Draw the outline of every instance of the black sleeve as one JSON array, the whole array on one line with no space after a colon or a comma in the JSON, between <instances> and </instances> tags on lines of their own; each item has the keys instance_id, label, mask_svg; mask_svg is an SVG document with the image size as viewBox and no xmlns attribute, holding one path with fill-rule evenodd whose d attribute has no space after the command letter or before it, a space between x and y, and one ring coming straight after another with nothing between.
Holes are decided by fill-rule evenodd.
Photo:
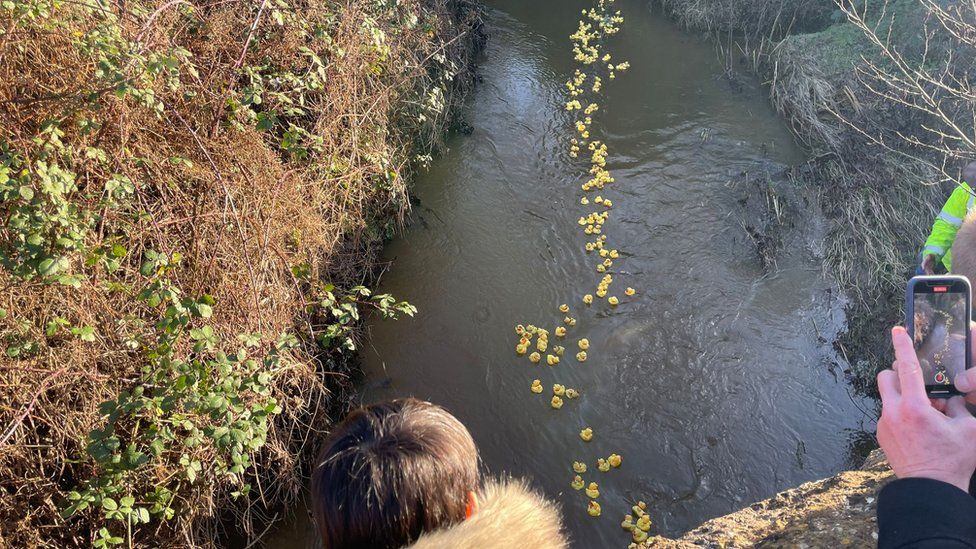
<instances>
[{"instance_id":1,"label":"black sleeve","mask_svg":"<svg viewBox=\"0 0 976 549\"><path fill-rule=\"evenodd\" d=\"M878 502L878 549L912 548L919 549L937 548L956 549L976 549L976 499L958 488L947 483L930 479L916 478L894 480L880 491Z\"/></svg>"}]
</instances>

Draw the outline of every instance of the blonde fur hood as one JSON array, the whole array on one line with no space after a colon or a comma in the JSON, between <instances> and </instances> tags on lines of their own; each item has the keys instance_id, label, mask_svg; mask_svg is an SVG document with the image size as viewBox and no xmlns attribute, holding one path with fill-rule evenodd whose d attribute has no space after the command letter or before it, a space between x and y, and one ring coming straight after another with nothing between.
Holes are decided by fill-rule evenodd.
<instances>
[{"instance_id":1,"label":"blonde fur hood","mask_svg":"<svg viewBox=\"0 0 976 549\"><path fill-rule=\"evenodd\" d=\"M524 481L510 480L489 482L477 498L478 510L471 518L452 527L423 535L406 549L432 549L469 547L483 549L565 549L569 544L562 530L562 522L558 506L527 486Z\"/></svg>"}]
</instances>

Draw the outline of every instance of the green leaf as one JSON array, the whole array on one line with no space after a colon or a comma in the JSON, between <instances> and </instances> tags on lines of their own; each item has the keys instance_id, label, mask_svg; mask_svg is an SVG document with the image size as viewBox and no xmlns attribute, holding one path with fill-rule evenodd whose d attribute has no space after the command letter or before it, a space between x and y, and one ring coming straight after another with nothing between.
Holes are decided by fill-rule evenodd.
<instances>
[{"instance_id":1,"label":"green leaf","mask_svg":"<svg viewBox=\"0 0 976 549\"><path fill-rule=\"evenodd\" d=\"M83 326L81 327L76 327L71 329L71 333L79 337L83 341L89 342L93 342L96 340L94 328L90 326Z\"/></svg>"},{"instance_id":2,"label":"green leaf","mask_svg":"<svg viewBox=\"0 0 976 549\"><path fill-rule=\"evenodd\" d=\"M103 508L108 511L113 511L118 509L118 504L113 498L105 497L101 503Z\"/></svg>"},{"instance_id":3,"label":"green leaf","mask_svg":"<svg viewBox=\"0 0 976 549\"><path fill-rule=\"evenodd\" d=\"M41 261L38 265L37 269L38 273L45 277L50 274L54 271L57 261L53 258L48 258Z\"/></svg>"},{"instance_id":4,"label":"green leaf","mask_svg":"<svg viewBox=\"0 0 976 549\"><path fill-rule=\"evenodd\" d=\"M197 303L197 312L201 318L208 318L212 316L212 307L204 303Z\"/></svg>"}]
</instances>

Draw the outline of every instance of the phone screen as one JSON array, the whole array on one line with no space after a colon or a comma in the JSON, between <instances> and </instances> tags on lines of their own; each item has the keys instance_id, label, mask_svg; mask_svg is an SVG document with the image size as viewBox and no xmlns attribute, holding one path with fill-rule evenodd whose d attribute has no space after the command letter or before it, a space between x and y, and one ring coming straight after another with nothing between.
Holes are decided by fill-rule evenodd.
<instances>
[{"instance_id":1,"label":"phone screen","mask_svg":"<svg viewBox=\"0 0 976 549\"><path fill-rule=\"evenodd\" d=\"M927 387L952 389L954 377L967 368L967 333L969 321L969 313L968 294L965 288L950 282L946 284L933 283L914 286L913 301L912 335L916 351Z\"/></svg>"}]
</instances>

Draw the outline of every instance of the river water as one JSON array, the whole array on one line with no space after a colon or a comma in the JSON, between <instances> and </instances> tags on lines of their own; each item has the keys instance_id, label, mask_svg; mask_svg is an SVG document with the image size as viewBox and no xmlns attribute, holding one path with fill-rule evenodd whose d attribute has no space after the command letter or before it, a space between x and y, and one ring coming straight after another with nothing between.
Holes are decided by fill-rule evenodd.
<instances>
[{"instance_id":1,"label":"river water","mask_svg":"<svg viewBox=\"0 0 976 549\"><path fill-rule=\"evenodd\" d=\"M640 292L612 310L603 301L584 311L579 298L599 281L578 226L580 167L564 154L573 119L563 110L565 81L574 68L568 39L586 2L496 0L489 2L489 40L479 73L483 77L470 97L463 116L474 131L449 137L446 152L416 178L413 219L405 233L385 248L390 265L379 288L419 307L417 318L373 323L364 361L363 402L412 395L446 406L468 426L478 444L486 473L524 476L561 504L575 547L625 547L629 537L617 524L635 499L646 500L657 533L674 535L784 489L847 468L871 420L844 380L831 373L838 360L828 341L843 326L842 305L822 275L822 220L812 206L800 213L772 270L763 271L744 226L753 223L742 204L753 187L729 183L738 175L801 162L804 157L756 82L729 82L712 42L683 32L644 1L617 1L626 21L608 49L617 61L630 60L632 68L606 84L593 132L609 146L608 166L617 181L602 194L616 203L605 230L623 255L614 267L616 296L629 285ZM555 308L565 301L579 320L566 347L582 336L591 340L590 359L581 365L567 357L558 367L534 366L514 353L516 323L554 327L563 316ZM613 452L623 455L623 467L598 476L604 517L588 517L585 495L570 488L572 460L594 461ZM557 411L548 406L552 382L578 388L583 394ZM309 530L303 519L271 546L297 546ZM594 441L586 445L577 435L583 425L594 428ZM531 379L541 378L547 390L538 396L528 390Z\"/></svg>"}]
</instances>

